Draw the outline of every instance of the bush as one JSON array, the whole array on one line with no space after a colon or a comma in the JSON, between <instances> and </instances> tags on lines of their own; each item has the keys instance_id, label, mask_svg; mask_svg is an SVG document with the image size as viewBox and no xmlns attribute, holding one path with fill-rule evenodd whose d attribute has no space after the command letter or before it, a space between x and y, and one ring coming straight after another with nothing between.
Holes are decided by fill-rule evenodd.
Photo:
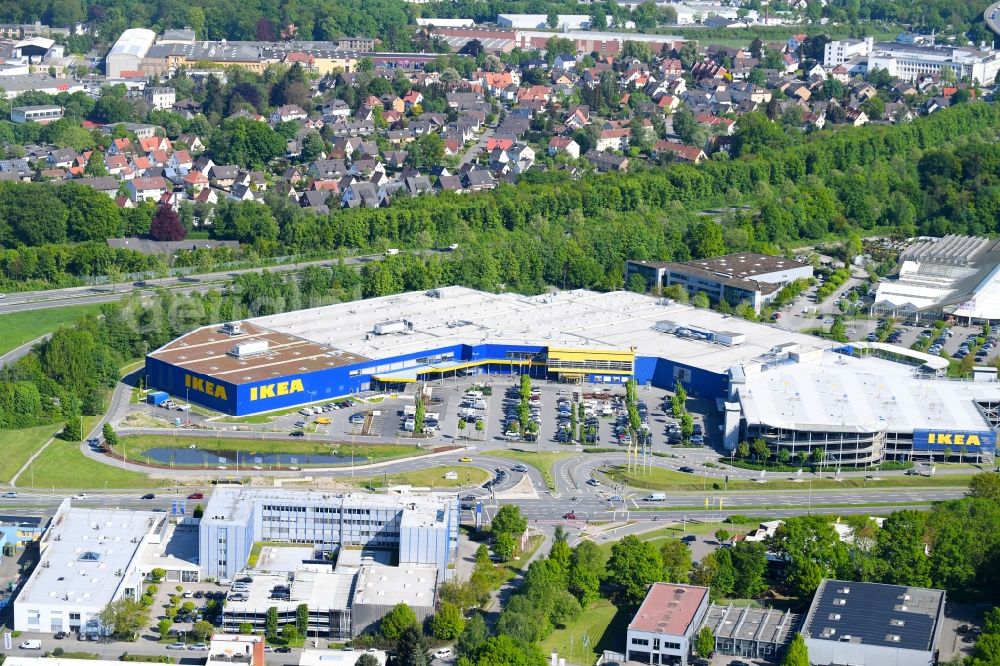
<instances>
[{"instance_id":1,"label":"bush","mask_svg":"<svg viewBox=\"0 0 1000 666\"><path fill-rule=\"evenodd\" d=\"M52 652L53 656L57 657L61 657L64 653L65 652L63 648L61 647L56 647Z\"/></svg>"}]
</instances>

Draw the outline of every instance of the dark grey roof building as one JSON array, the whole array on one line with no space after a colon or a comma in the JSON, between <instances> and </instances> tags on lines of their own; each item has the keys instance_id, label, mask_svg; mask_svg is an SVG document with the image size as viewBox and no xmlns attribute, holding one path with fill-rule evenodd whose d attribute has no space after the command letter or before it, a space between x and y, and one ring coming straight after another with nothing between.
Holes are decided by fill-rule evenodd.
<instances>
[{"instance_id":1,"label":"dark grey roof building","mask_svg":"<svg viewBox=\"0 0 1000 666\"><path fill-rule=\"evenodd\" d=\"M931 666L936 663L937 646L942 629L946 593L941 590L862 582L849 582L827 579L822 581L815 595L802 630L809 651L810 663L819 665L850 664L857 666Z\"/></svg>"}]
</instances>

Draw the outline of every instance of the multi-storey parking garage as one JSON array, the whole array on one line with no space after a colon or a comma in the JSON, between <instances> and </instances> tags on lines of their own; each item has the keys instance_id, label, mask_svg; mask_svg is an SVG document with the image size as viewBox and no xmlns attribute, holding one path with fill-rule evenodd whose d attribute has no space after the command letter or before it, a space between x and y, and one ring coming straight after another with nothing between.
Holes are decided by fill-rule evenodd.
<instances>
[{"instance_id":1,"label":"multi-storey parking garage","mask_svg":"<svg viewBox=\"0 0 1000 666\"><path fill-rule=\"evenodd\" d=\"M400 388L411 383L466 375L523 374L559 382L620 384L629 379L668 391L681 383L691 396L717 401L723 422L722 443L731 450L741 441L762 437L779 459L795 460L805 453L827 464L866 465L888 458L958 455L980 456L992 454L1000 387L995 381L955 382L939 377L946 360L875 342L864 349L884 358L855 358L858 349L833 349L828 341L663 299L627 292L598 293L580 290L533 296L485 293L458 286L334 305L200 328L148 354L146 362L147 385L225 413L246 416L371 390Z\"/></svg>"}]
</instances>

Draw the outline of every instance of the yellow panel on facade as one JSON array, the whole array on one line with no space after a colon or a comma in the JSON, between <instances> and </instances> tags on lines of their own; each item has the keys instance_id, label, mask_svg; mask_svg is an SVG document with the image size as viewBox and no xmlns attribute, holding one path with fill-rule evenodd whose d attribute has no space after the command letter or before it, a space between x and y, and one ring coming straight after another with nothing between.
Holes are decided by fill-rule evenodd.
<instances>
[{"instance_id":1,"label":"yellow panel on facade","mask_svg":"<svg viewBox=\"0 0 1000 666\"><path fill-rule=\"evenodd\" d=\"M558 348L548 347L548 357L550 360L565 361L611 361L634 362L635 353L633 349L625 350L604 350L573 348Z\"/></svg>"}]
</instances>

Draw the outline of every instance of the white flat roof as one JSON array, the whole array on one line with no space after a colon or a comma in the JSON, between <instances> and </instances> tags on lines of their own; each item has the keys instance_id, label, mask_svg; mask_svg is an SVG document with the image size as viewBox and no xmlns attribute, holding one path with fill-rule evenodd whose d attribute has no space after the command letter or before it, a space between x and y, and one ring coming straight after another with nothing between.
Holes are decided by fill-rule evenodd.
<instances>
[{"instance_id":1,"label":"white flat roof","mask_svg":"<svg viewBox=\"0 0 1000 666\"><path fill-rule=\"evenodd\" d=\"M402 525L406 527L440 524L441 512L448 511L455 495L428 494L418 495L388 495L364 493L350 493L344 494L307 490L269 488L271 489L218 486L212 494L206 507L202 520L246 521L254 504L265 501L295 505L322 505L347 507L396 509L403 512Z\"/></svg>"},{"instance_id":2,"label":"white flat roof","mask_svg":"<svg viewBox=\"0 0 1000 666\"><path fill-rule=\"evenodd\" d=\"M79 606L102 607L112 600L124 579L121 573L126 572L148 535L160 521L167 519L167 514L148 511L115 510L68 507L59 511L53 520L39 564L18 596L16 602L31 605L54 604L68 604Z\"/></svg>"},{"instance_id":3,"label":"white flat roof","mask_svg":"<svg viewBox=\"0 0 1000 666\"><path fill-rule=\"evenodd\" d=\"M394 606L399 603L405 603L411 607L434 607L437 568L433 565L423 565L405 564L398 567L366 566L361 568L356 581L353 600L353 604L367 604L387 606Z\"/></svg>"},{"instance_id":4,"label":"white flat roof","mask_svg":"<svg viewBox=\"0 0 1000 666\"><path fill-rule=\"evenodd\" d=\"M247 601L237 601L230 598L226 603L227 610L238 613L265 613L269 607L275 606L280 610L294 609L301 604L307 604L311 610L321 612L332 610L342 610L349 607L352 587L355 575L354 571L338 572L327 566L301 565L294 573L294 581L290 582L288 573L255 573L247 595ZM273 588L279 585L290 586L289 600L277 600L270 598Z\"/></svg>"},{"instance_id":5,"label":"white flat roof","mask_svg":"<svg viewBox=\"0 0 1000 666\"><path fill-rule=\"evenodd\" d=\"M625 350L634 347L638 355L665 358L722 374L730 367L759 357L777 345L797 342L803 349L829 348L830 344L817 338L662 299L624 291L603 293L585 290L575 290L527 297L509 293L495 294L454 286L434 290L442 295L434 298L427 292L413 292L274 315L250 320L254 324L377 360L460 344L495 343L499 344ZM664 320L717 332L724 331L745 335L746 343L729 347L655 331L656 322ZM375 324L404 319L412 324L412 331L375 336Z\"/></svg>"},{"instance_id":6,"label":"white flat roof","mask_svg":"<svg viewBox=\"0 0 1000 666\"><path fill-rule=\"evenodd\" d=\"M975 400L1000 401L1000 383L959 381L919 378L911 366L872 357L857 358L831 352L816 360L774 366L758 372L746 368L746 383L737 389L747 423L794 429L840 432L869 432L882 431L908 433L918 429L987 430L991 428L976 407Z\"/></svg>"},{"instance_id":7,"label":"white flat roof","mask_svg":"<svg viewBox=\"0 0 1000 666\"><path fill-rule=\"evenodd\" d=\"M337 650L339 651L307 649L302 651L298 662L299 666L352 666L365 654L369 654L375 657L380 666L384 666L387 662L387 653L379 650L369 650L365 651L359 650L351 651Z\"/></svg>"}]
</instances>

